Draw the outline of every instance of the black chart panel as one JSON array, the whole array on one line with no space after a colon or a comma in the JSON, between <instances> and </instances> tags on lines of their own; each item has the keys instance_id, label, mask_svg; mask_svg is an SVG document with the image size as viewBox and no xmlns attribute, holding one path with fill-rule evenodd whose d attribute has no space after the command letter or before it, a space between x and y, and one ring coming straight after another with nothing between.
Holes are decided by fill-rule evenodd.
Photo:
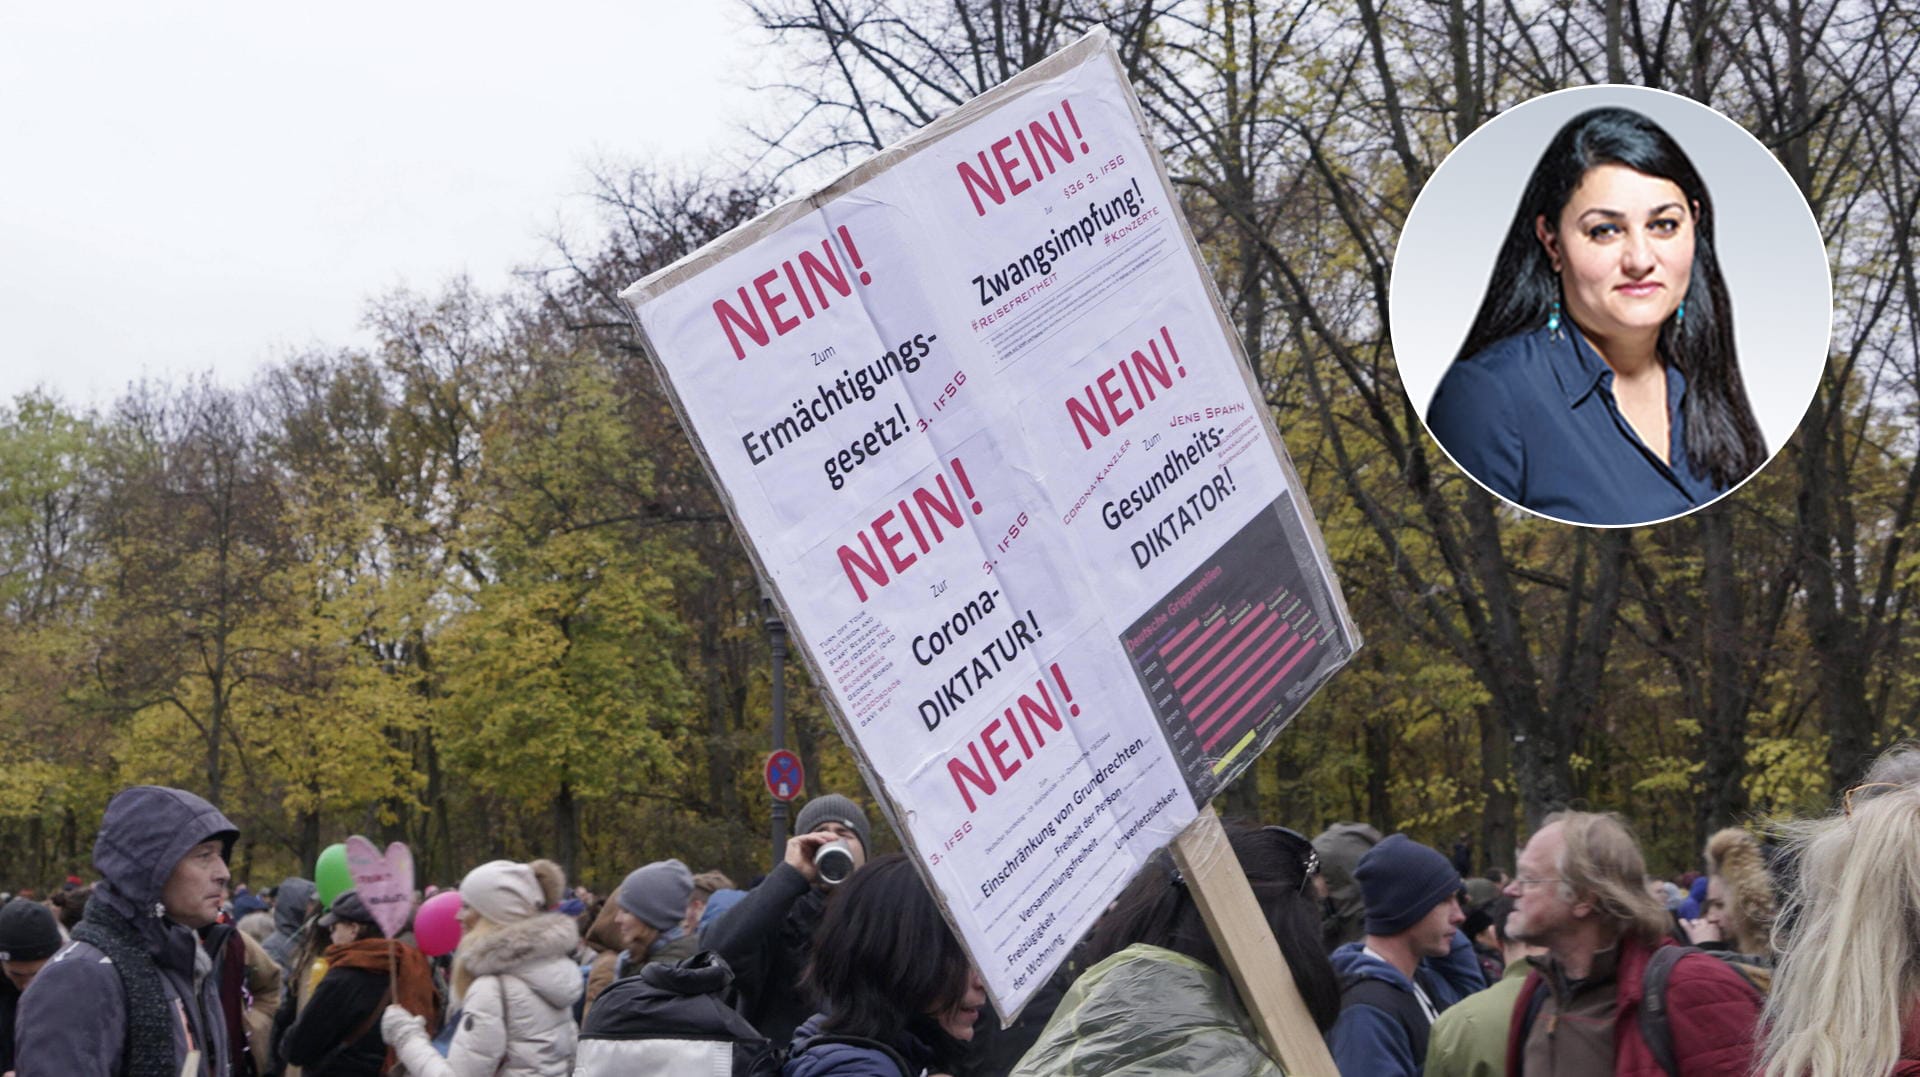
<instances>
[{"instance_id":1,"label":"black chart panel","mask_svg":"<svg viewBox=\"0 0 1920 1077\"><path fill-rule=\"evenodd\" d=\"M1301 568L1314 563L1303 536L1290 534L1293 515L1285 495L1247 524L1207 561L1129 628L1122 640L1197 802L1205 803L1251 761L1350 652L1350 643L1334 618L1318 573Z\"/></svg>"}]
</instances>

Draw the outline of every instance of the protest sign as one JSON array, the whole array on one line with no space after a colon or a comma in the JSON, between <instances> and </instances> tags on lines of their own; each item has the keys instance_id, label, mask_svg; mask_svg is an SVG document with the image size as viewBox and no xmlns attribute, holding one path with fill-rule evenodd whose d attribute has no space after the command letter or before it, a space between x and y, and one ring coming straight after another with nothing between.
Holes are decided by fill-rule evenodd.
<instances>
[{"instance_id":1,"label":"protest sign","mask_svg":"<svg viewBox=\"0 0 1920 1077\"><path fill-rule=\"evenodd\" d=\"M784 205L625 293L670 392L888 817L931 882L1002 1015L1015 1014L1122 886L1262 749L1359 644L1302 493L1104 33L1095 33L866 162L811 196Z\"/></svg>"},{"instance_id":2,"label":"protest sign","mask_svg":"<svg viewBox=\"0 0 1920 1077\"><path fill-rule=\"evenodd\" d=\"M392 842L383 854L374 843L362 836L353 835L345 843L347 864L357 893L386 938L397 938L412 915L414 868L410 850L404 843Z\"/></svg>"}]
</instances>

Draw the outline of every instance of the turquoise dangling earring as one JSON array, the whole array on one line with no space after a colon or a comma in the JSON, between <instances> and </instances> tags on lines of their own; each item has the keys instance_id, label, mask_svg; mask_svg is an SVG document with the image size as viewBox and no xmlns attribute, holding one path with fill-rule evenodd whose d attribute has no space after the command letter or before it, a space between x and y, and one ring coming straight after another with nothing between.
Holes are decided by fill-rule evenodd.
<instances>
[{"instance_id":1,"label":"turquoise dangling earring","mask_svg":"<svg viewBox=\"0 0 1920 1077\"><path fill-rule=\"evenodd\" d=\"M1547 322L1547 327L1550 333L1558 333L1561 324L1560 301L1556 298L1553 303Z\"/></svg>"},{"instance_id":2,"label":"turquoise dangling earring","mask_svg":"<svg viewBox=\"0 0 1920 1077\"><path fill-rule=\"evenodd\" d=\"M1686 304L1683 297L1676 310L1675 317L1675 322L1676 326L1683 324Z\"/></svg>"}]
</instances>

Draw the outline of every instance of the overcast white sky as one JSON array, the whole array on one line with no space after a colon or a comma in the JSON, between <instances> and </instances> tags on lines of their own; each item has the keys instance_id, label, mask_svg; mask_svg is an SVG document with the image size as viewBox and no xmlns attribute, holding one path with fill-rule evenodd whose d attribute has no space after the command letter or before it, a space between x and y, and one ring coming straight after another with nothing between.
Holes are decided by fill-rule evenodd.
<instances>
[{"instance_id":1,"label":"overcast white sky","mask_svg":"<svg viewBox=\"0 0 1920 1077\"><path fill-rule=\"evenodd\" d=\"M262 366L302 348L366 343L358 322L366 299L402 284L427 293L460 272L487 288L504 287L514 266L538 261L562 216L582 217L587 165L595 159L689 167L740 160L750 144L740 125L767 113L768 103L745 86L769 75L764 48L735 5L719 0L377 3L344 0L312 7L222 1L168 4L77 2L0 4L0 400L41 384L75 404L108 403L142 373L171 380L206 369L237 386Z\"/></svg>"}]
</instances>

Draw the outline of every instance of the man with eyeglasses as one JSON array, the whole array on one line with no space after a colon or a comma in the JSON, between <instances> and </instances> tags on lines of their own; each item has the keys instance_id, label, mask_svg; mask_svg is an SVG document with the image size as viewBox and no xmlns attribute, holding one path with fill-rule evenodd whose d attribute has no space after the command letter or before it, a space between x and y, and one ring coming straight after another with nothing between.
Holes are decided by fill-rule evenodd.
<instances>
[{"instance_id":1,"label":"man with eyeglasses","mask_svg":"<svg viewBox=\"0 0 1920 1077\"><path fill-rule=\"evenodd\" d=\"M1342 981L1342 1009L1327 1040L1342 1074L1372 1077L1418 1077L1422 1074L1433 1020L1452 1004L1486 986L1477 958L1463 930L1462 879L1447 858L1437 851L1396 832L1363 855L1355 871L1365 905L1364 938L1338 948L1330 957Z\"/></svg>"},{"instance_id":2,"label":"man with eyeglasses","mask_svg":"<svg viewBox=\"0 0 1920 1077\"><path fill-rule=\"evenodd\" d=\"M1644 859L1624 821L1612 813L1565 812L1554 816L1529 840L1517 863L1518 874L1505 891L1515 902L1506 924L1508 936L1548 949L1524 983L1514 1009L1507 1047L1507 1074L1561 1077L1714 1077L1743 1077L1750 1072L1762 999L1742 976L1708 954L1688 953L1672 966L1664 995L1666 1018L1648 1039L1649 1021L1642 1013L1646 973L1655 951L1671 942L1667 909L1646 892ZM1655 1043L1666 1040L1673 1065L1664 1066Z\"/></svg>"}]
</instances>

